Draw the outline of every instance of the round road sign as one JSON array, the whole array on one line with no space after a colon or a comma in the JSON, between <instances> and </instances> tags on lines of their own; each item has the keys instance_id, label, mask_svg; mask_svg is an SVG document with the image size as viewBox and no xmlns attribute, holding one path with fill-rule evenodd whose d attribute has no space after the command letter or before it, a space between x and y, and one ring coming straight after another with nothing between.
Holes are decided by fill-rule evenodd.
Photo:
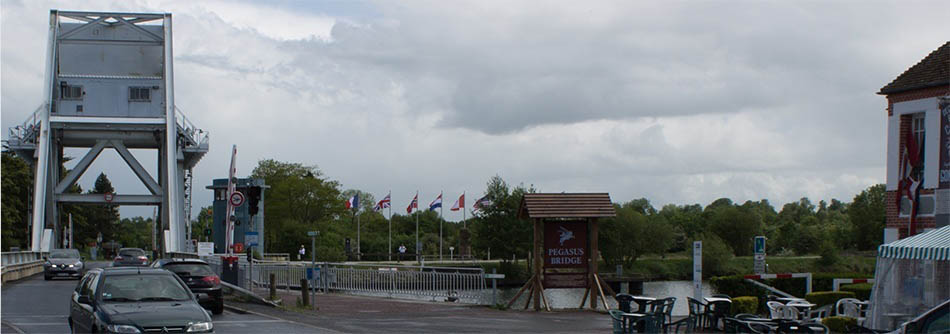
<instances>
[{"instance_id":1,"label":"round road sign","mask_svg":"<svg viewBox=\"0 0 950 334\"><path fill-rule=\"evenodd\" d=\"M243 204L245 200L245 198L244 194L238 191L234 191L231 195L229 199L230 204L235 207L239 206Z\"/></svg>"},{"instance_id":2,"label":"round road sign","mask_svg":"<svg viewBox=\"0 0 950 334\"><path fill-rule=\"evenodd\" d=\"M104 194L104 200L109 203L111 203L112 202L114 198L114 194L110 193L112 192L108 192Z\"/></svg>"}]
</instances>

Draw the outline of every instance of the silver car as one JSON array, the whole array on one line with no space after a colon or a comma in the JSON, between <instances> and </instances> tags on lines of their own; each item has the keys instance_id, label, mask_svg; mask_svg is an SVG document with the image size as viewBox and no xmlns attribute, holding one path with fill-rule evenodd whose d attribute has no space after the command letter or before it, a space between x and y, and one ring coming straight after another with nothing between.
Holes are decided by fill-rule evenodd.
<instances>
[{"instance_id":1,"label":"silver car","mask_svg":"<svg viewBox=\"0 0 950 334\"><path fill-rule=\"evenodd\" d=\"M55 249L50 251L44 264L44 279L49 280L53 278L71 278L80 279L83 275L85 266L83 262L83 258L76 249Z\"/></svg>"}]
</instances>

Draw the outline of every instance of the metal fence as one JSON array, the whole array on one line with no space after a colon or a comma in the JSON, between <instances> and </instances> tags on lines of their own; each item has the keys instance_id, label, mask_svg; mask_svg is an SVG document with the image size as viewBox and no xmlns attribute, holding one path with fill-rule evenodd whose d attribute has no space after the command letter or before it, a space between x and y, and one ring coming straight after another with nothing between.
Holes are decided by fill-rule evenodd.
<instances>
[{"instance_id":1,"label":"metal fence","mask_svg":"<svg viewBox=\"0 0 950 334\"><path fill-rule=\"evenodd\" d=\"M483 269L479 268L385 265L352 264L341 263L318 263L314 283L317 289L327 292L335 292L359 295L394 298L442 301L446 300L472 304L483 304L488 302L485 297L486 285ZM250 265L242 257L238 263L240 276L238 285L248 289L269 287L269 276L274 273L276 288L286 290L300 290L301 280L307 278L306 272L311 264L307 262L283 262L255 261ZM219 256L205 258L217 272L221 272L221 261Z\"/></svg>"},{"instance_id":2,"label":"metal fence","mask_svg":"<svg viewBox=\"0 0 950 334\"><path fill-rule=\"evenodd\" d=\"M0 266L0 282L5 282L31 276L32 275L43 271L44 256L48 253L24 251L22 252L2 252L2 266Z\"/></svg>"}]
</instances>

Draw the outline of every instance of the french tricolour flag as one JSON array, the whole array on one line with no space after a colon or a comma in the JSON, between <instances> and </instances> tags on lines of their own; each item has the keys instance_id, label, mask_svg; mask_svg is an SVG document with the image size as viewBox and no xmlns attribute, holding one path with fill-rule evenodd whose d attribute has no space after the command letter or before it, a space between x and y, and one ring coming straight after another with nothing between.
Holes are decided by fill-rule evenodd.
<instances>
[{"instance_id":1,"label":"french tricolour flag","mask_svg":"<svg viewBox=\"0 0 950 334\"><path fill-rule=\"evenodd\" d=\"M358 194L357 194L347 200L345 207L346 209L357 208L358 208L359 204Z\"/></svg>"}]
</instances>

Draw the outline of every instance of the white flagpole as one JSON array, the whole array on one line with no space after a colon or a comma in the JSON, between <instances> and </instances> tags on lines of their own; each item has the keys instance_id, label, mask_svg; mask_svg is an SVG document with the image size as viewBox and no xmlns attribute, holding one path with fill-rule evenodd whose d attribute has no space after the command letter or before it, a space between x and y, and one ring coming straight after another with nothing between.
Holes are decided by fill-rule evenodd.
<instances>
[{"instance_id":1,"label":"white flagpole","mask_svg":"<svg viewBox=\"0 0 950 334\"><path fill-rule=\"evenodd\" d=\"M464 204L464 201L465 193L463 190L463 197L462 195L463 200L461 204L461 208L463 212L463 228L467 227L466 226L466 208Z\"/></svg>"},{"instance_id":2,"label":"white flagpole","mask_svg":"<svg viewBox=\"0 0 950 334\"><path fill-rule=\"evenodd\" d=\"M392 213L392 208L391 189L389 193L387 196L389 199L389 249L388 247L389 261L393 260L392 259L392 219L391 221Z\"/></svg>"},{"instance_id":3,"label":"white flagpole","mask_svg":"<svg viewBox=\"0 0 950 334\"><path fill-rule=\"evenodd\" d=\"M439 219L440 230L439 237L440 237L439 244L440 242L439 257L440 261L444 260L443 259L443 225L444 203L440 203L440 221ZM439 194L440 201L444 200L443 195L443 191L440 191L440 196Z\"/></svg>"},{"instance_id":4,"label":"white flagpole","mask_svg":"<svg viewBox=\"0 0 950 334\"><path fill-rule=\"evenodd\" d=\"M417 261L421 261L421 256L419 238L419 223L418 214L416 214L416 242L415 249L417 257ZM411 208L417 209L415 210L418 211L418 190L417 193L414 198L415 204L416 205L411 205Z\"/></svg>"},{"instance_id":5,"label":"white flagpole","mask_svg":"<svg viewBox=\"0 0 950 334\"><path fill-rule=\"evenodd\" d=\"M361 259L361 249L360 245L361 245L360 239L361 229L360 222L358 196L357 198L357 202L356 209L355 213L358 227L357 244L357 260L360 261Z\"/></svg>"}]
</instances>

